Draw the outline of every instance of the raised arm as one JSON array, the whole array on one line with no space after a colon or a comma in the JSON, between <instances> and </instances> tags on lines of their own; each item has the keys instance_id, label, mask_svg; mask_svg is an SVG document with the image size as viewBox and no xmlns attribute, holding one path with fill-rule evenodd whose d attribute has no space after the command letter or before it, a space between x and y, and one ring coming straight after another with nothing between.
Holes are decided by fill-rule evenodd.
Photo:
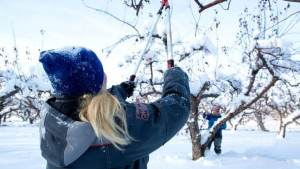
<instances>
[{"instance_id":1,"label":"raised arm","mask_svg":"<svg viewBox=\"0 0 300 169\"><path fill-rule=\"evenodd\" d=\"M148 104L142 104L144 103L137 104L122 102L127 105L124 108L126 112L128 127L130 135L135 139L130 145L124 147L125 151L125 155L126 159L130 162L150 154L152 152L157 149L164 144L174 136L183 126L186 122L189 116L190 108L190 91L189 87L188 76L179 68L172 68L167 71L164 75L164 83L162 95L162 98L155 102Z\"/></svg>"}]
</instances>

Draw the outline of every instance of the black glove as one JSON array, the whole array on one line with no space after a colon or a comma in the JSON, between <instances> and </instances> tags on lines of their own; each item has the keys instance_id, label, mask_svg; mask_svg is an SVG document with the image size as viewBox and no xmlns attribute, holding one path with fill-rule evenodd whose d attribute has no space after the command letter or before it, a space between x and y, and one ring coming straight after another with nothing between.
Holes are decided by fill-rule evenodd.
<instances>
[{"instance_id":1,"label":"black glove","mask_svg":"<svg viewBox=\"0 0 300 169\"><path fill-rule=\"evenodd\" d=\"M128 81L124 81L126 82L122 82L121 85L121 86L125 88L128 95L128 98L132 96L133 94L134 89L136 86L134 82Z\"/></svg>"}]
</instances>

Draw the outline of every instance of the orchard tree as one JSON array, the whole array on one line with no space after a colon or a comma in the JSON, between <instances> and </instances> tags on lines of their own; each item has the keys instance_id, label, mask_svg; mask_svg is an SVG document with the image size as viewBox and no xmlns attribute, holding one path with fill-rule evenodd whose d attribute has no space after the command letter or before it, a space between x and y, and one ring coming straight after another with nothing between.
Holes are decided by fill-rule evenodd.
<instances>
[{"instance_id":1,"label":"orchard tree","mask_svg":"<svg viewBox=\"0 0 300 169\"><path fill-rule=\"evenodd\" d=\"M24 79L19 79L22 83L22 87L20 92L16 95L15 99L17 99L20 104L20 107L17 112L17 115L25 121L29 121L30 125L31 124L36 120L40 118L40 113L41 107L43 103L49 96L51 92L51 88L50 83L40 64L36 63L38 64L33 64L29 69L29 73L27 74L24 73ZM31 58L35 58L29 50L25 50L27 51L21 56L25 57L27 57L26 62L29 62L34 63ZM33 52L34 54L38 53L38 50L37 52ZM20 72L23 70L19 70Z\"/></svg>"},{"instance_id":2,"label":"orchard tree","mask_svg":"<svg viewBox=\"0 0 300 169\"><path fill-rule=\"evenodd\" d=\"M274 112L276 112L276 114L279 120L279 128L278 133L280 137L285 138L286 128L286 127L294 122L296 122L296 120L300 118L300 114L298 113L300 102L299 98L300 98L299 88L293 87L290 86L282 82L283 83L279 83L270 90L267 95L266 100L266 106L267 106Z\"/></svg>"},{"instance_id":3,"label":"orchard tree","mask_svg":"<svg viewBox=\"0 0 300 169\"><path fill-rule=\"evenodd\" d=\"M30 76L27 76L26 85L17 95L16 98L19 102L20 103L20 107L18 111L17 110L17 115L25 121L29 121L30 124L33 124L34 121L40 118L40 113L41 107L44 102L50 95L51 89L49 83L49 82L46 77L42 76L38 76L40 71L42 70L42 68L36 65L32 70Z\"/></svg>"},{"instance_id":4,"label":"orchard tree","mask_svg":"<svg viewBox=\"0 0 300 169\"><path fill-rule=\"evenodd\" d=\"M16 101L12 98L21 90L19 83L20 84L17 79L17 75L15 71L11 67L11 65L8 59L8 55L3 47L2 49L1 47L0 54L0 55L2 63L0 65L0 124L1 126L2 118L7 116L9 114L14 111L18 108ZM9 107L11 105L14 107Z\"/></svg>"},{"instance_id":5,"label":"orchard tree","mask_svg":"<svg viewBox=\"0 0 300 169\"><path fill-rule=\"evenodd\" d=\"M13 116L17 116L25 121L29 121L30 125L35 120L39 118L40 109L43 102L49 95L51 88L47 78L40 65L35 65L31 58L34 58L28 48L23 53L22 51L19 57L19 51L15 46L13 55L12 52L6 51L3 49L1 54L6 60L1 64L0 77L0 89L1 93L0 98L0 119L4 116L12 113ZM32 65L27 74L25 73L24 69L21 65L20 57L22 57L22 61L27 63L31 63Z\"/></svg>"},{"instance_id":6,"label":"orchard tree","mask_svg":"<svg viewBox=\"0 0 300 169\"><path fill-rule=\"evenodd\" d=\"M300 113L299 108L296 110L290 115L285 119L280 127L279 136L283 138L285 138L286 134L286 130L287 126L300 119Z\"/></svg>"},{"instance_id":7,"label":"orchard tree","mask_svg":"<svg viewBox=\"0 0 300 169\"><path fill-rule=\"evenodd\" d=\"M237 119L241 120L245 114L250 115L258 111L253 111L256 106L260 104L270 89L278 82L283 82L292 86L299 86L299 80L300 64L299 60L295 60L294 56L299 54L299 48L296 43L286 43L283 38L289 34L287 34L297 23L295 22L298 12L291 14L288 11L291 4L287 4L283 9L276 8L278 1L266 1L260 0L255 11L250 13L247 7L238 22L240 27L234 48L226 46L222 47L224 54L218 52L219 48L210 41L211 34L215 33L221 21L214 18L214 21L210 28L199 33L196 33L195 37L183 40L179 38L173 42L173 48L175 64L185 70L188 74L190 79L191 99L191 106L190 119L187 124L189 129L192 140L193 152L193 159L195 160L205 155L205 151L214 136L213 131L217 131L221 125L232 120ZM151 44L144 57L144 61L137 74L137 89L132 100L152 101L160 97L161 91L161 87L163 74L166 70L166 29L162 20L157 28L151 39ZM118 18L112 14L105 11L87 6L92 9L109 15L122 23L127 25L134 30L135 34L126 36L109 48L108 53L111 53L111 49L131 38L136 37L131 53L124 56L124 60L120 62L119 67L129 71L133 68L141 54L142 48L146 42L145 38L151 32L149 24L138 30L135 25ZM225 114L211 129L207 134L201 137L198 123L202 110L210 110L213 105L220 105ZM123 1L126 5L135 9L137 16L144 5L152 2L140 0L138 4L134 1ZM227 0L217 0L205 5L195 0L195 4L199 6L201 12ZM124 77L129 76L128 72L124 72ZM230 6L230 0L227 5Z\"/></svg>"},{"instance_id":8,"label":"orchard tree","mask_svg":"<svg viewBox=\"0 0 300 169\"><path fill-rule=\"evenodd\" d=\"M286 36L290 27L288 18L295 17L294 14L288 15L289 4L284 8L282 12L272 8L272 6L266 4L272 2L260 1L257 9L258 13L249 13L249 9L246 8L244 14L240 19L240 31L237 36L239 44L243 51L240 65L244 65L243 69L249 73L243 75L244 88L242 94L235 99L228 108L229 108L229 113L224 118L220 120L213 126L211 130L217 131L221 125L249 108L262 98L277 82L283 82L291 86L295 86L299 87L299 82L300 66L299 60L292 59L294 55L299 55L299 47L297 47L295 43L286 43L283 38ZM212 138L214 134L212 134L202 146L202 152L204 153L206 147ZM271 3L276 7L276 0ZM219 99L226 100L222 95ZM288 17L285 17L286 13Z\"/></svg>"}]
</instances>

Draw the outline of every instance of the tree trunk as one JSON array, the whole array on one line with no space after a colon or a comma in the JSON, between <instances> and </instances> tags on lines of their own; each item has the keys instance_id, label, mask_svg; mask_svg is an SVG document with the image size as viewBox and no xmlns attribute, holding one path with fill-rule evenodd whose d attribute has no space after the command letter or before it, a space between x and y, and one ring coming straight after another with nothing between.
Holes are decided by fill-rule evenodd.
<instances>
[{"instance_id":1,"label":"tree trunk","mask_svg":"<svg viewBox=\"0 0 300 169\"><path fill-rule=\"evenodd\" d=\"M286 134L286 127L290 124L294 122L298 119L300 118L300 115L293 117L290 121L283 123L282 121L284 120L281 119L280 127L279 131L279 135L283 138L285 138Z\"/></svg>"},{"instance_id":2,"label":"tree trunk","mask_svg":"<svg viewBox=\"0 0 300 169\"><path fill-rule=\"evenodd\" d=\"M286 133L286 129L287 125L284 125L282 129L282 138L285 138Z\"/></svg>"},{"instance_id":3,"label":"tree trunk","mask_svg":"<svg viewBox=\"0 0 300 169\"><path fill-rule=\"evenodd\" d=\"M3 122L6 122L7 117L6 113L3 118Z\"/></svg>"},{"instance_id":4,"label":"tree trunk","mask_svg":"<svg viewBox=\"0 0 300 169\"><path fill-rule=\"evenodd\" d=\"M34 120L35 119L29 118L29 123L32 124L33 124Z\"/></svg>"},{"instance_id":5,"label":"tree trunk","mask_svg":"<svg viewBox=\"0 0 300 169\"><path fill-rule=\"evenodd\" d=\"M282 135L286 135L282 133L285 132L284 129L283 118L283 114L280 112L278 112L279 116L279 122L280 120L279 129L279 135L283 138L285 137Z\"/></svg>"},{"instance_id":6,"label":"tree trunk","mask_svg":"<svg viewBox=\"0 0 300 169\"><path fill-rule=\"evenodd\" d=\"M286 134L286 127L290 124L293 122L290 122L284 124L282 121L280 124L279 134L281 138L285 138Z\"/></svg>"},{"instance_id":7,"label":"tree trunk","mask_svg":"<svg viewBox=\"0 0 300 169\"><path fill-rule=\"evenodd\" d=\"M262 118L262 113L258 112L255 112L255 114L259 128L262 130L260 131L269 131L265 128Z\"/></svg>"},{"instance_id":8,"label":"tree trunk","mask_svg":"<svg viewBox=\"0 0 300 169\"><path fill-rule=\"evenodd\" d=\"M0 127L1 125L3 115L0 115Z\"/></svg>"},{"instance_id":9,"label":"tree trunk","mask_svg":"<svg viewBox=\"0 0 300 169\"><path fill-rule=\"evenodd\" d=\"M234 130L235 131L236 131L239 124L235 124L233 128Z\"/></svg>"},{"instance_id":10,"label":"tree trunk","mask_svg":"<svg viewBox=\"0 0 300 169\"><path fill-rule=\"evenodd\" d=\"M201 144L201 137L199 129L198 119L199 111L198 113L198 108L199 102L196 97L192 96L191 97L191 106L190 117L190 121L187 123L190 131L190 134L192 142L192 159L195 160L199 159L201 156L200 152Z\"/></svg>"}]
</instances>

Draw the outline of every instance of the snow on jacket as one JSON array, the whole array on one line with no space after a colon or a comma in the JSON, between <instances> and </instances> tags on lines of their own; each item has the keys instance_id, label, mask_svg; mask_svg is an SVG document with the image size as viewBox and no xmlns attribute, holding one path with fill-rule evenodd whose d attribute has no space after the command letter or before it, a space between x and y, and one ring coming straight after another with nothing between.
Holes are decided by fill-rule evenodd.
<instances>
[{"instance_id":1,"label":"snow on jacket","mask_svg":"<svg viewBox=\"0 0 300 169\"><path fill-rule=\"evenodd\" d=\"M106 169L110 168L121 169L146 169L149 158L149 154L163 145L175 135L183 126L186 122L188 118L190 110L190 93L188 81L188 76L179 68L173 68L165 72L162 98L155 102L148 104L136 104L125 101L127 94L124 88L119 85L114 86L108 90L118 99L126 112L126 116L129 133L134 139L130 144L123 147L123 151L116 149L109 140L102 138L98 139L95 134L90 124L79 120L78 115L78 102L75 100L63 100L55 98L49 99L44 105L41 112L41 122L40 126L42 155L47 161L47 169L71 168L74 169Z\"/></svg>"},{"instance_id":2,"label":"snow on jacket","mask_svg":"<svg viewBox=\"0 0 300 169\"><path fill-rule=\"evenodd\" d=\"M207 119L209 123L208 124L208 129L210 129L218 119L222 117L220 114L218 116L214 116L214 115L210 113L211 114L208 114L207 118L205 113L203 113L203 118L206 118ZM226 123L222 125L221 126L216 133L216 135L222 135L222 131L224 128L225 130L227 126Z\"/></svg>"}]
</instances>

